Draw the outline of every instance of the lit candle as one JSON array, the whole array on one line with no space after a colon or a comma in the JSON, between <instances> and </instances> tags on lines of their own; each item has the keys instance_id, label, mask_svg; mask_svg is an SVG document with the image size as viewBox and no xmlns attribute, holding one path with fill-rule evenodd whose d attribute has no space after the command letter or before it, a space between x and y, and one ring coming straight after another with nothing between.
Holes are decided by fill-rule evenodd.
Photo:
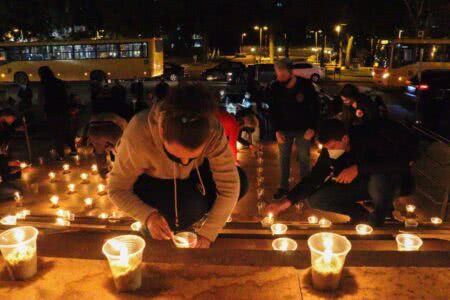
<instances>
[{"instance_id":1,"label":"lit candle","mask_svg":"<svg viewBox=\"0 0 450 300\"><path fill-rule=\"evenodd\" d=\"M437 217L433 217L430 219L432 224L437 225L443 224L441 223L443 222L441 218Z\"/></svg>"},{"instance_id":2,"label":"lit candle","mask_svg":"<svg viewBox=\"0 0 450 300\"><path fill-rule=\"evenodd\" d=\"M8 215L4 217L0 220L0 223L3 225L16 225L17 217L14 215Z\"/></svg>"},{"instance_id":3,"label":"lit candle","mask_svg":"<svg viewBox=\"0 0 450 300\"><path fill-rule=\"evenodd\" d=\"M16 219L24 219L31 213L30 210L25 209L21 211L16 213Z\"/></svg>"},{"instance_id":4,"label":"lit candle","mask_svg":"<svg viewBox=\"0 0 450 300\"><path fill-rule=\"evenodd\" d=\"M70 194L75 193L75 186L76 188L75 184L71 183L67 185L68 189L68 193Z\"/></svg>"},{"instance_id":5,"label":"lit candle","mask_svg":"<svg viewBox=\"0 0 450 300\"><path fill-rule=\"evenodd\" d=\"M82 183L85 184L89 182L88 178L88 174L86 173L81 173L80 176Z\"/></svg>"},{"instance_id":6,"label":"lit candle","mask_svg":"<svg viewBox=\"0 0 450 300\"><path fill-rule=\"evenodd\" d=\"M173 241L176 247L179 248L193 248L196 246L197 242L197 236L195 233L189 232L180 232L173 236Z\"/></svg>"},{"instance_id":7,"label":"lit candle","mask_svg":"<svg viewBox=\"0 0 450 300\"><path fill-rule=\"evenodd\" d=\"M262 165L264 161L265 160L261 157L258 157L257 160L258 165Z\"/></svg>"},{"instance_id":8,"label":"lit candle","mask_svg":"<svg viewBox=\"0 0 450 300\"><path fill-rule=\"evenodd\" d=\"M273 235L280 235L285 234L287 230L287 225L278 223L276 224L271 225L271 230Z\"/></svg>"},{"instance_id":9,"label":"lit candle","mask_svg":"<svg viewBox=\"0 0 450 300\"><path fill-rule=\"evenodd\" d=\"M258 176L257 179L257 186L260 187L263 185L264 181L264 177L262 176Z\"/></svg>"},{"instance_id":10,"label":"lit candle","mask_svg":"<svg viewBox=\"0 0 450 300\"><path fill-rule=\"evenodd\" d=\"M346 237L332 233L316 233L308 239L308 245L311 251L312 275L312 281L314 289L323 290L334 290L338 288L346 256L351 248L351 244Z\"/></svg>"},{"instance_id":11,"label":"lit candle","mask_svg":"<svg viewBox=\"0 0 450 300\"><path fill-rule=\"evenodd\" d=\"M257 198L260 199L264 196L264 190L265 192L264 188L260 187L258 188L257 189Z\"/></svg>"},{"instance_id":12,"label":"lit candle","mask_svg":"<svg viewBox=\"0 0 450 300\"><path fill-rule=\"evenodd\" d=\"M23 206L23 196L19 193L21 192L15 192L14 195L14 199L17 207L19 207Z\"/></svg>"},{"instance_id":13,"label":"lit candle","mask_svg":"<svg viewBox=\"0 0 450 300\"><path fill-rule=\"evenodd\" d=\"M368 235L372 233L373 229L370 225L364 224L359 224L356 226L356 230L359 235Z\"/></svg>"},{"instance_id":14,"label":"lit candle","mask_svg":"<svg viewBox=\"0 0 450 300\"><path fill-rule=\"evenodd\" d=\"M106 186L103 184L101 183L97 185L97 191L98 195L105 195L106 193Z\"/></svg>"},{"instance_id":15,"label":"lit candle","mask_svg":"<svg viewBox=\"0 0 450 300\"><path fill-rule=\"evenodd\" d=\"M419 224L418 221L412 218L406 218L405 221L405 228L414 228L418 227Z\"/></svg>"},{"instance_id":16,"label":"lit candle","mask_svg":"<svg viewBox=\"0 0 450 300\"><path fill-rule=\"evenodd\" d=\"M423 241L417 236L413 234L408 234L404 233L406 234L398 234L396 237L397 246L399 251L418 251L423 244Z\"/></svg>"},{"instance_id":17,"label":"lit candle","mask_svg":"<svg viewBox=\"0 0 450 300\"><path fill-rule=\"evenodd\" d=\"M59 201L59 197L57 195L53 195L52 197L51 195L50 201L52 205L53 208L57 208L59 205L58 206Z\"/></svg>"},{"instance_id":18,"label":"lit candle","mask_svg":"<svg viewBox=\"0 0 450 300\"><path fill-rule=\"evenodd\" d=\"M104 213L99 214L98 218L101 219L105 220L108 219L109 216L108 213L102 212Z\"/></svg>"},{"instance_id":19,"label":"lit candle","mask_svg":"<svg viewBox=\"0 0 450 300\"><path fill-rule=\"evenodd\" d=\"M142 253L145 246L145 241L141 238L135 235L122 235L124 236L119 236L107 241L103 246L103 252L108 260L116 288L119 292L128 291L134 291L140 288L142 280L141 261L142 263Z\"/></svg>"},{"instance_id":20,"label":"lit candle","mask_svg":"<svg viewBox=\"0 0 450 300\"><path fill-rule=\"evenodd\" d=\"M140 231L142 227L142 223L138 221L135 222L130 225L132 226L130 226L133 231Z\"/></svg>"},{"instance_id":21,"label":"lit candle","mask_svg":"<svg viewBox=\"0 0 450 300\"><path fill-rule=\"evenodd\" d=\"M70 221L62 217L58 217L57 219L56 217L56 221L55 224L59 226L70 226Z\"/></svg>"},{"instance_id":22,"label":"lit candle","mask_svg":"<svg viewBox=\"0 0 450 300\"><path fill-rule=\"evenodd\" d=\"M34 276L37 271L37 262L36 239L38 232L36 228L29 226L25 226L21 227L17 227L3 232L0 236L0 249L5 260L8 272L12 280L25 280Z\"/></svg>"},{"instance_id":23,"label":"lit candle","mask_svg":"<svg viewBox=\"0 0 450 300\"><path fill-rule=\"evenodd\" d=\"M262 226L265 227L270 227L274 222L273 214L271 213L269 213L261 222Z\"/></svg>"},{"instance_id":24,"label":"lit candle","mask_svg":"<svg viewBox=\"0 0 450 300\"><path fill-rule=\"evenodd\" d=\"M92 174L98 174L98 166L95 164L94 163L91 167Z\"/></svg>"},{"instance_id":25,"label":"lit candle","mask_svg":"<svg viewBox=\"0 0 450 300\"><path fill-rule=\"evenodd\" d=\"M412 204L408 204L407 206L406 204L406 209L407 213L413 214L415 212L416 208L416 206Z\"/></svg>"},{"instance_id":26,"label":"lit candle","mask_svg":"<svg viewBox=\"0 0 450 300\"><path fill-rule=\"evenodd\" d=\"M29 165L25 162L21 162L20 164L20 168L23 169L27 168L28 166Z\"/></svg>"},{"instance_id":27,"label":"lit candle","mask_svg":"<svg viewBox=\"0 0 450 300\"><path fill-rule=\"evenodd\" d=\"M323 144L319 143L318 146L319 151L321 151L323 148Z\"/></svg>"},{"instance_id":28,"label":"lit candle","mask_svg":"<svg viewBox=\"0 0 450 300\"><path fill-rule=\"evenodd\" d=\"M279 239L275 239L272 243L272 248L277 251L283 251L281 252L290 251L295 251L297 248L297 243L295 240L288 238L277 238Z\"/></svg>"},{"instance_id":29,"label":"lit candle","mask_svg":"<svg viewBox=\"0 0 450 300\"><path fill-rule=\"evenodd\" d=\"M84 199L84 203L86 208L92 208L93 206L93 199L89 197Z\"/></svg>"},{"instance_id":30,"label":"lit candle","mask_svg":"<svg viewBox=\"0 0 450 300\"><path fill-rule=\"evenodd\" d=\"M56 177L56 176L55 172L49 172L48 176L50 180L50 182L54 182Z\"/></svg>"},{"instance_id":31,"label":"lit candle","mask_svg":"<svg viewBox=\"0 0 450 300\"><path fill-rule=\"evenodd\" d=\"M330 220L323 218L321 218L319 222L319 226L322 228L327 228L331 227L332 223Z\"/></svg>"},{"instance_id":32,"label":"lit candle","mask_svg":"<svg viewBox=\"0 0 450 300\"><path fill-rule=\"evenodd\" d=\"M63 174L67 174L70 173L70 166L69 164L65 164L62 166L63 170Z\"/></svg>"},{"instance_id":33,"label":"lit candle","mask_svg":"<svg viewBox=\"0 0 450 300\"><path fill-rule=\"evenodd\" d=\"M257 169L257 176L262 176L264 171L263 167L257 167L256 171Z\"/></svg>"},{"instance_id":34,"label":"lit candle","mask_svg":"<svg viewBox=\"0 0 450 300\"><path fill-rule=\"evenodd\" d=\"M319 222L318 217L317 217L313 215L311 216L309 216L308 219L308 223L311 224L317 224Z\"/></svg>"},{"instance_id":35,"label":"lit candle","mask_svg":"<svg viewBox=\"0 0 450 300\"><path fill-rule=\"evenodd\" d=\"M78 154L74 156L74 157L75 162L78 166L80 162L80 157Z\"/></svg>"}]
</instances>

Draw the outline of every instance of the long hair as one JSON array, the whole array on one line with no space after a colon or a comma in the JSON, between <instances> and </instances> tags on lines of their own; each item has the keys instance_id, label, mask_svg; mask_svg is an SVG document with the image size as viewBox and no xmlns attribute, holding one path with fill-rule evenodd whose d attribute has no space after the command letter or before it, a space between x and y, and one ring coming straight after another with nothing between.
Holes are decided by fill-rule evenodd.
<instances>
[{"instance_id":1,"label":"long hair","mask_svg":"<svg viewBox=\"0 0 450 300\"><path fill-rule=\"evenodd\" d=\"M41 79L41 82L46 83L44 82L48 82L54 79L55 79L55 77L53 71L49 68L51 67L46 66L42 66L38 69L38 73Z\"/></svg>"}]
</instances>

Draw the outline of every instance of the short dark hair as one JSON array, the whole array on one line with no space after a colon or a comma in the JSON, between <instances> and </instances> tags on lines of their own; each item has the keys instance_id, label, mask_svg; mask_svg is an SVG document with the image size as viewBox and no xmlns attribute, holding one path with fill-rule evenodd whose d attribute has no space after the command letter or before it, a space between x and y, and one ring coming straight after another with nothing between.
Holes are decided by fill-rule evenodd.
<instances>
[{"instance_id":1,"label":"short dark hair","mask_svg":"<svg viewBox=\"0 0 450 300\"><path fill-rule=\"evenodd\" d=\"M356 99L359 94L359 90L355 85L351 84L345 84L340 93L340 97L341 96L352 99Z\"/></svg>"},{"instance_id":2,"label":"short dark hair","mask_svg":"<svg viewBox=\"0 0 450 300\"><path fill-rule=\"evenodd\" d=\"M293 65L292 61L286 58L282 58L284 59L280 59L276 61L275 60L274 66L276 66L278 68L288 70L290 73L293 69Z\"/></svg>"},{"instance_id":3,"label":"short dark hair","mask_svg":"<svg viewBox=\"0 0 450 300\"><path fill-rule=\"evenodd\" d=\"M210 135L212 127L212 121L217 110L217 100L202 84L186 84L170 90L168 97L161 104L162 119L163 137L166 141L170 142L174 141L190 149L196 149L204 143Z\"/></svg>"},{"instance_id":4,"label":"short dark hair","mask_svg":"<svg viewBox=\"0 0 450 300\"><path fill-rule=\"evenodd\" d=\"M325 144L333 140L336 141L341 141L344 136L344 135L348 134L345 124L341 121L337 119L328 119L321 123L319 127L318 134L318 138L319 143Z\"/></svg>"}]
</instances>

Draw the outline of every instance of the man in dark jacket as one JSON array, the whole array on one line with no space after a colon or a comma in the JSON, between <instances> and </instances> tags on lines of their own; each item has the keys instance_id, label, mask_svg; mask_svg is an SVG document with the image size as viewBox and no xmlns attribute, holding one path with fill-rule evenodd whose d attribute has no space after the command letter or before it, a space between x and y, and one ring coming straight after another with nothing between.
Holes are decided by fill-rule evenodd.
<instances>
[{"instance_id":1,"label":"man in dark jacket","mask_svg":"<svg viewBox=\"0 0 450 300\"><path fill-rule=\"evenodd\" d=\"M51 69L47 66L42 66L37 70L41 80L41 85L39 93L39 100L43 104L47 119L50 134L52 134L55 141L56 150L58 155L57 160L64 160L64 147L66 143L71 147L71 155L76 155L77 153L75 146L75 141L70 138L69 99L65 83L61 80L55 77Z\"/></svg>"},{"instance_id":2,"label":"man in dark jacket","mask_svg":"<svg viewBox=\"0 0 450 300\"><path fill-rule=\"evenodd\" d=\"M281 199L286 196L289 187L290 165L292 146L295 140L297 148L298 159L300 166L300 174L303 178L308 175L310 170L310 151L311 141L314 136L319 114L319 105L316 92L310 80L294 76L292 72L293 64L287 59L276 61L275 68L277 79L271 86L268 91L267 99L269 104L272 123L276 136L279 148L280 168L280 182L278 191L274 195L274 199Z\"/></svg>"},{"instance_id":3,"label":"man in dark jacket","mask_svg":"<svg viewBox=\"0 0 450 300\"><path fill-rule=\"evenodd\" d=\"M369 222L375 226L382 226L385 218L392 210L392 204L395 194L399 192L405 194L411 192L412 186L407 190L402 190L403 184L411 178L410 165L414 158L416 146L416 142L405 128L398 124L388 120L379 120L355 127L348 133L343 122L335 119L324 121L320 129L318 140L325 146L310 175L303 179L289 194L286 200L268 206L267 211L276 214L299 202L307 199L311 207L350 215L353 220L361 217L361 208L357 201L371 199L374 205L374 211L369 217Z\"/></svg>"}]
</instances>

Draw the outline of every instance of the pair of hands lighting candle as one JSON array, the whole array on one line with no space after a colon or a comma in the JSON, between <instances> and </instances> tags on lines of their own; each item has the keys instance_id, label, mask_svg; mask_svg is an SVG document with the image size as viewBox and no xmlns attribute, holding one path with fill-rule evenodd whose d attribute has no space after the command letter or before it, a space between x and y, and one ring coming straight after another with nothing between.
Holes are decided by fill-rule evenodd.
<instances>
[{"instance_id":1,"label":"pair of hands lighting candle","mask_svg":"<svg viewBox=\"0 0 450 300\"><path fill-rule=\"evenodd\" d=\"M102 246L103 254L107 257L113 278L116 289L120 292L131 291L135 291L141 287L142 279L142 272L141 268L142 262L142 254L145 247L145 242L141 237L134 235L122 235L109 240Z\"/></svg>"},{"instance_id":2,"label":"pair of hands lighting candle","mask_svg":"<svg viewBox=\"0 0 450 300\"><path fill-rule=\"evenodd\" d=\"M173 236L173 241L176 247L179 248L193 248L196 246L197 242L197 236L195 233L191 232L179 232Z\"/></svg>"},{"instance_id":3,"label":"pair of hands lighting candle","mask_svg":"<svg viewBox=\"0 0 450 300\"><path fill-rule=\"evenodd\" d=\"M334 290L338 288L340 281L346 257L351 248L351 243L346 237L332 233L323 232L312 235L308 240L308 245L311 251L312 277L312 283L314 288L320 290Z\"/></svg>"},{"instance_id":4,"label":"pair of hands lighting candle","mask_svg":"<svg viewBox=\"0 0 450 300\"><path fill-rule=\"evenodd\" d=\"M5 260L8 272L12 280L25 280L29 279L35 275L37 271L37 262L36 239L39 231L35 228L30 226L23 226L10 229L0 234L0 250Z\"/></svg>"}]
</instances>

